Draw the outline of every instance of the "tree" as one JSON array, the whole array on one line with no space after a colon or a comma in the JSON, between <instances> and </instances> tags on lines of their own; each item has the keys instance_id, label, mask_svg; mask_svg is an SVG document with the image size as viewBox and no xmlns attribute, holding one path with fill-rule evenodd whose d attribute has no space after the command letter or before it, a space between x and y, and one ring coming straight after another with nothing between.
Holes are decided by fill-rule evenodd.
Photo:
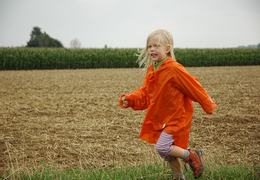
<instances>
[{"instance_id":1,"label":"tree","mask_svg":"<svg viewBox=\"0 0 260 180\"><path fill-rule=\"evenodd\" d=\"M76 38L72 40L71 39L70 46L72 48L81 48L81 45L80 41Z\"/></svg>"},{"instance_id":2,"label":"tree","mask_svg":"<svg viewBox=\"0 0 260 180\"><path fill-rule=\"evenodd\" d=\"M63 47L62 43L60 41L53 38L49 36L46 32L42 33L40 27L36 27L38 26L34 27L30 35L30 39L27 43L27 47Z\"/></svg>"},{"instance_id":3,"label":"tree","mask_svg":"<svg viewBox=\"0 0 260 180\"><path fill-rule=\"evenodd\" d=\"M257 48L260 48L260 42L257 46Z\"/></svg>"},{"instance_id":4,"label":"tree","mask_svg":"<svg viewBox=\"0 0 260 180\"><path fill-rule=\"evenodd\" d=\"M34 27L32 31L30 36L31 38L29 42L27 42L27 46L30 47L39 47L39 39L42 34L41 29L38 27Z\"/></svg>"}]
</instances>

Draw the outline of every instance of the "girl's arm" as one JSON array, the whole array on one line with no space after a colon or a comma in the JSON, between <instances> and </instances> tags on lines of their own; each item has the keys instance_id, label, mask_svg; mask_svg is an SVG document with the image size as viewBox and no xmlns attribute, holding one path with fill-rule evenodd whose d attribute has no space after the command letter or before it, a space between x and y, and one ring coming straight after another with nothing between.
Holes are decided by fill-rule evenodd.
<instances>
[{"instance_id":1,"label":"girl's arm","mask_svg":"<svg viewBox=\"0 0 260 180\"><path fill-rule=\"evenodd\" d=\"M135 110L143 110L147 108L149 104L149 101L147 97L146 88L146 81L145 79L144 86L132 92L133 93L125 94L121 95L119 99L119 106L123 108L127 108L130 107L134 109Z\"/></svg>"},{"instance_id":2,"label":"girl's arm","mask_svg":"<svg viewBox=\"0 0 260 180\"><path fill-rule=\"evenodd\" d=\"M214 102L211 98L206 91L198 81L188 73L182 65L178 64L177 63L175 70L175 82L177 86L178 89L184 94L190 98L194 101L199 103L202 107L205 112L211 115L216 107L216 105Z\"/></svg>"},{"instance_id":3,"label":"girl's arm","mask_svg":"<svg viewBox=\"0 0 260 180\"><path fill-rule=\"evenodd\" d=\"M134 92L125 95L125 99L127 100L128 104L128 106L134 109L135 110L143 110L147 108L148 106L148 101L147 99L145 87L143 87L139 89L134 91Z\"/></svg>"}]
</instances>

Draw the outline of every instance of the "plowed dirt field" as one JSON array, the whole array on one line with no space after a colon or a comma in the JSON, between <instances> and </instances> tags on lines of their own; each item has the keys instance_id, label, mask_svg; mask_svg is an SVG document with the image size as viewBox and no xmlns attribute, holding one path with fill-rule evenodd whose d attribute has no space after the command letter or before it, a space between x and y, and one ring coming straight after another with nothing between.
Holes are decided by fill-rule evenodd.
<instances>
[{"instance_id":1,"label":"plowed dirt field","mask_svg":"<svg viewBox=\"0 0 260 180\"><path fill-rule=\"evenodd\" d=\"M121 110L117 105L118 96L122 93L131 91L141 86L144 73L141 69L92 69L88 70L59 70L15 71L0 71L0 168L2 172L8 170L24 170L34 168L39 168L46 165L60 169L67 168L94 168L113 167L162 161L155 152L154 147L143 142L138 138L140 128L145 111ZM260 66L248 66L246 67L218 67L186 68L190 73L199 78L201 83L217 103L218 108L214 115L209 116L204 113L198 104L194 103L195 109L190 147L203 148L206 160L220 163L241 164L260 164Z\"/></svg>"}]
</instances>

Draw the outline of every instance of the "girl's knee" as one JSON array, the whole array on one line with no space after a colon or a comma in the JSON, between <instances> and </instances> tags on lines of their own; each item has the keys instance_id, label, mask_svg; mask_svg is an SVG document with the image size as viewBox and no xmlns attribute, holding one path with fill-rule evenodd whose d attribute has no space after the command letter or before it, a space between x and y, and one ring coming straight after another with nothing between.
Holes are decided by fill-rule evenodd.
<instances>
[{"instance_id":1,"label":"girl's knee","mask_svg":"<svg viewBox=\"0 0 260 180\"><path fill-rule=\"evenodd\" d=\"M171 151L171 145L167 144L163 144L157 143L155 147L157 152L162 158L166 158L170 156L169 155Z\"/></svg>"},{"instance_id":2,"label":"girl's knee","mask_svg":"<svg viewBox=\"0 0 260 180\"><path fill-rule=\"evenodd\" d=\"M173 142L173 138L172 135L165 132L162 132L155 146L157 153L163 158L167 158L171 155L169 155L171 151L171 146Z\"/></svg>"}]
</instances>

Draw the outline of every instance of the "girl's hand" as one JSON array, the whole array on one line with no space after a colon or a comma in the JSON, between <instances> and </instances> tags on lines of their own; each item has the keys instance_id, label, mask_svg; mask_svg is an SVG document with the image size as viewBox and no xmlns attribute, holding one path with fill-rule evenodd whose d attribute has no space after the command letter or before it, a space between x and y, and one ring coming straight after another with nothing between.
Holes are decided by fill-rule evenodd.
<instances>
[{"instance_id":1,"label":"girl's hand","mask_svg":"<svg viewBox=\"0 0 260 180\"><path fill-rule=\"evenodd\" d=\"M119 106L123 108L127 108L129 104L127 100L125 95L121 95L119 98Z\"/></svg>"}]
</instances>

